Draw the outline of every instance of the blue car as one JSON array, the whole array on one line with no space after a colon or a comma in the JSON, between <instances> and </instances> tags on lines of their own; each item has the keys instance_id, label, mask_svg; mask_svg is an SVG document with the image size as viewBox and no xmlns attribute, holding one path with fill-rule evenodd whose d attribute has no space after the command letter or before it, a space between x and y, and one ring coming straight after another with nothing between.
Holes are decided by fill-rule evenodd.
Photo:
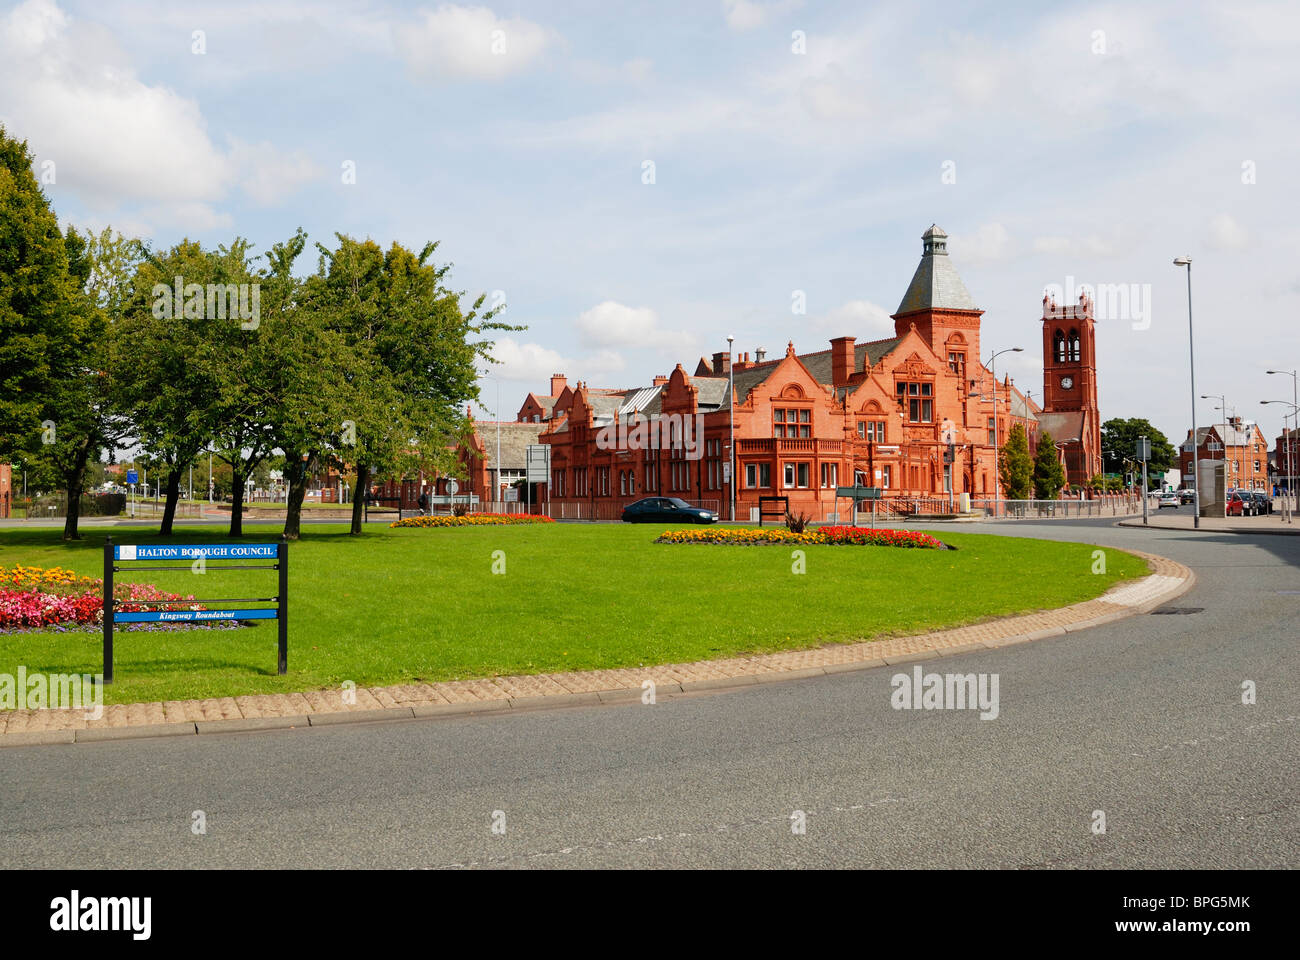
<instances>
[{"instance_id":1,"label":"blue car","mask_svg":"<svg viewBox=\"0 0 1300 960\"><path fill-rule=\"evenodd\" d=\"M631 523L644 522L669 522L712 523L718 521L718 514L713 511L694 507L682 499L674 497L647 497L623 507L622 521Z\"/></svg>"}]
</instances>

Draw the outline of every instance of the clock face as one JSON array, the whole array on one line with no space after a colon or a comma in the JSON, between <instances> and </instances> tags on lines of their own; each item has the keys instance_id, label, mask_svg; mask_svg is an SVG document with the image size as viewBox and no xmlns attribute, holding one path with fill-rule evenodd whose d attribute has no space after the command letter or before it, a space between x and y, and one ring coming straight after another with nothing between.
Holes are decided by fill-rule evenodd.
<instances>
[{"instance_id":1,"label":"clock face","mask_svg":"<svg viewBox=\"0 0 1300 960\"><path fill-rule=\"evenodd\" d=\"M1062 388L1068 390L1073 389L1074 381L1071 376L1063 376L1060 382Z\"/></svg>"}]
</instances>

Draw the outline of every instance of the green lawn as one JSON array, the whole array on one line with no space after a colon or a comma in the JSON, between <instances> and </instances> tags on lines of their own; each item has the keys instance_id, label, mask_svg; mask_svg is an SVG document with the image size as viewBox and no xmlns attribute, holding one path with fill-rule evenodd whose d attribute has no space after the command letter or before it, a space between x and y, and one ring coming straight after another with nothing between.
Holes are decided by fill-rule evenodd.
<instances>
[{"instance_id":1,"label":"green lawn","mask_svg":"<svg viewBox=\"0 0 1300 960\"><path fill-rule=\"evenodd\" d=\"M957 551L831 546L805 546L807 574L792 574L791 548L775 546L662 545L652 542L663 528L651 525L547 525L394 530L373 525L362 538L349 538L343 524L312 525L290 549L289 675L275 675L276 624L272 621L239 630L119 633L115 642L115 683L106 694L110 703L321 689L348 680L367 685L679 662L921 632L1019 612L1060 606L1099 595L1116 581L1146 575L1146 564L1130 554L1107 549L1105 574L1094 574L1093 546L963 533L941 534ZM100 672L102 643L98 633L0 635L0 673L14 674L21 663L31 672ZM60 565L86 575L101 576L103 531L88 528L85 542L65 546L57 530L0 530L0 564ZM206 575L175 571L116 575L203 598L272 596L275 573L215 572L220 562L210 561ZM211 528L180 527L170 543L225 541ZM246 524L246 543L275 540L280 524ZM157 538L118 528L117 542L151 542ZM505 575L492 574L493 552L504 551Z\"/></svg>"}]
</instances>

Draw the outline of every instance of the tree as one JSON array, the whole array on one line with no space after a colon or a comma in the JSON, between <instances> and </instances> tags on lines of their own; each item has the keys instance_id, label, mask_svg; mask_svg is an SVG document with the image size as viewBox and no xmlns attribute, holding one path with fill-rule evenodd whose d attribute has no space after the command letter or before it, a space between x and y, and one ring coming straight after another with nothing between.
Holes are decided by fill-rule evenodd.
<instances>
[{"instance_id":1,"label":"tree","mask_svg":"<svg viewBox=\"0 0 1300 960\"><path fill-rule=\"evenodd\" d=\"M1115 418L1104 422L1101 427L1102 435L1101 444L1104 465L1111 468L1111 472L1120 472L1124 458L1133 459L1139 436L1146 436L1151 442L1151 456L1148 462L1148 486L1153 489L1161 485L1165 473L1177 465L1176 450L1164 434L1152 426L1148 420L1139 418Z\"/></svg>"},{"instance_id":2,"label":"tree","mask_svg":"<svg viewBox=\"0 0 1300 960\"><path fill-rule=\"evenodd\" d=\"M1066 479L1053 438L1049 432L1044 431L1040 437L1033 465L1033 480L1037 498L1045 500L1057 500Z\"/></svg>"},{"instance_id":3,"label":"tree","mask_svg":"<svg viewBox=\"0 0 1300 960\"><path fill-rule=\"evenodd\" d=\"M999 455L999 476L1006 498L1013 500L1026 500L1030 498L1034 464L1029 452L1027 437L1023 425L1015 422Z\"/></svg>"},{"instance_id":4,"label":"tree","mask_svg":"<svg viewBox=\"0 0 1300 960\"><path fill-rule=\"evenodd\" d=\"M85 322L84 312L77 311L77 284L69 271L68 250L56 218L32 171L33 160L25 142L12 139L0 125L0 460L12 460L15 454L36 454L50 437L49 426L42 426L44 408L49 404L61 363L68 360L67 345L75 325Z\"/></svg>"},{"instance_id":5,"label":"tree","mask_svg":"<svg viewBox=\"0 0 1300 960\"><path fill-rule=\"evenodd\" d=\"M466 427L465 402L477 398L476 369L479 362L490 361L491 342L475 339L485 331L519 329L493 320L500 307L479 313L486 296L480 296L467 312L461 308L460 295L443 285L451 264L437 266L429 261L437 245L428 242L418 255L394 242L386 255L375 243L338 235L339 247L332 251L318 244L321 257L319 272L308 282L308 298L355 353L347 397L348 414L331 446L339 462L349 459L357 471L351 533L360 534L363 503L373 475L404 472L417 466L446 473L458 468L452 448Z\"/></svg>"},{"instance_id":6,"label":"tree","mask_svg":"<svg viewBox=\"0 0 1300 960\"><path fill-rule=\"evenodd\" d=\"M82 237L73 227L65 235L68 272L74 284L70 308L73 319L62 339L49 345L51 381L43 411L46 436L43 440L42 455L52 463L67 494L64 540L79 540L80 499L84 492L88 464L104 450L111 450L127 435L129 425L115 400L114 372L121 368L121 343L118 325L121 305L120 291L130 273L129 260L115 260L116 253L130 249L127 241L110 245L114 256L107 255L105 246Z\"/></svg>"}]
</instances>

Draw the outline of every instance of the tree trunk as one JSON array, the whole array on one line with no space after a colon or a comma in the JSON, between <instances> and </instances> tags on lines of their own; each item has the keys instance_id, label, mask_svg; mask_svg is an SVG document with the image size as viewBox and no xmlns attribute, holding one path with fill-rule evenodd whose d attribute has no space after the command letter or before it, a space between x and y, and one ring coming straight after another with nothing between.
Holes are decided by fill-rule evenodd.
<instances>
[{"instance_id":1,"label":"tree trunk","mask_svg":"<svg viewBox=\"0 0 1300 960\"><path fill-rule=\"evenodd\" d=\"M242 537L242 514L245 480L242 461L238 465L232 464L232 496L231 515L228 536L233 537Z\"/></svg>"},{"instance_id":2,"label":"tree trunk","mask_svg":"<svg viewBox=\"0 0 1300 960\"><path fill-rule=\"evenodd\" d=\"M79 527L80 500L90 447L88 446L77 452L75 460L69 472L65 475L67 503L65 527L62 537L63 540L80 540Z\"/></svg>"},{"instance_id":3,"label":"tree trunk","mask_svg":"<svg viewBox=\"0 0 1300 960\"><path fill-rule=\"evenodd\" d=\"M159 533L160 536L171 536L173 532L173 524L179 498L181 477L183 470L183 465L173 464L169 472L166 487L166 498L163 516L161 521Z\"/></svg>"},{"instance_id":4,"label":"tree trunk","mask_svg":"<svg viewBox=\"0 0 1300 960\"><path fill-rule=\"evenodd\" d=\"M370 469L368 465L358 464L357 469L353 500L352 522L350 531L350 535L358 535L362 533L365 499L368 495L368 490L370 479Z\"/></svg>"},{"instance_id":5,"label":"tree trunk","mask_svg":"<svg viewBox=\"0 0 1300 960\"><path fill-rule=\"evenodd\" d=\"M283 534L288 540L298 540L300 536L302 506L310 473L310 460L304 461L300 455L286 453L285 459L286 463L285 472L286 478L289 482L286 516Z\"/></svg>"}]
</instances>

